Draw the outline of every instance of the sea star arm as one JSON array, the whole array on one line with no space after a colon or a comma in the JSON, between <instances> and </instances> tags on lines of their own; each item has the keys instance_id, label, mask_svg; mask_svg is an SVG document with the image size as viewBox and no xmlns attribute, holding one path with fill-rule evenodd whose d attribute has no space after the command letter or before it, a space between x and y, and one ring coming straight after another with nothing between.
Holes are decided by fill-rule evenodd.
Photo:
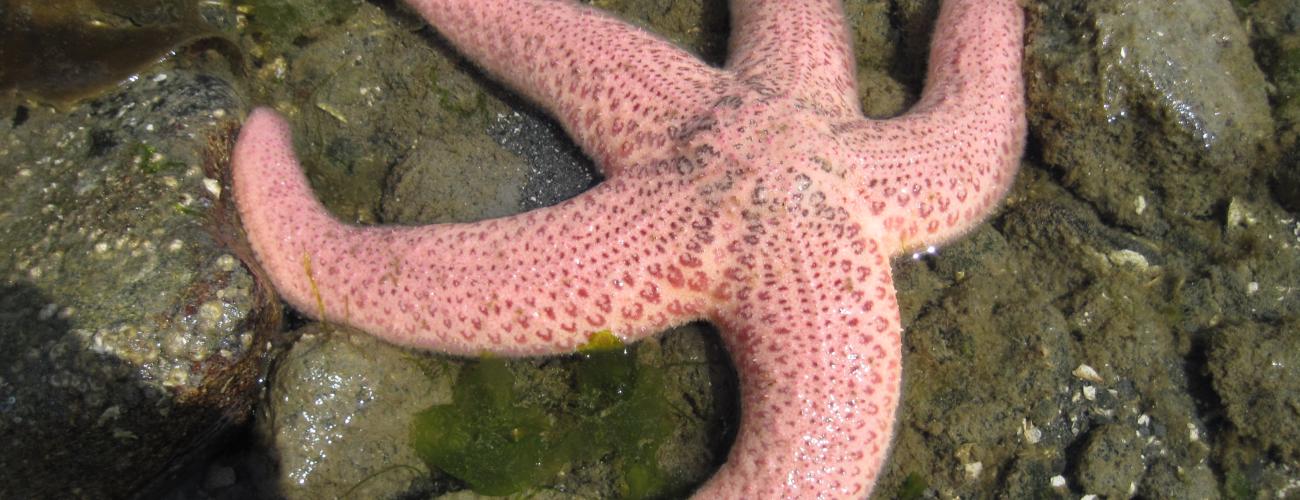
<instances>
[{"instance_id":1,"label":"sea star arm","mask_svg":"<svg viewBox=\"0 0 1300 500\"><path fill-rule=\"evenodd\" d=\"M889 449L901 382L901 329L888 260L875 240L847 238L845 243L829 243L814 249L819 266L793 255L779 260L797 265L761 273L749 298L716 319L739 374L742 409L740 428L726 463L701 490L698 498L863 498L873 486Z\"/></svg>"},{"instance_id":2,"label":"sea star arm","mask_svg":"<svg viewBox=\"0 0 1300 500\"><path fill-rule=\"evenodd\" d=\"M942 5L933 38L926 86L918 103L905 115L885 121L861 120L843 125L842 135L861 199L868 201L867 213L881 221L890 235L891 253L950 241L985 217L1011 186L1025 142L1026 124L1021 62L1023 47L1023 13L1015 0L977 1L946 0Z\"/></svg>"},{"instance_id":3,"label":"sea star arm","mask_svg":"<svg viewBox=\"0 0 1300 500\"><path fill-rule=\"evenodd\" d=\"M298 310L316 318L348 324L395 343L459 354L537 355L572 352L594 332L609 330L628 342L706 314L704 293L692 284L708 277L710 265L679 251L688 237L692 201L666 190L656 191L613 179L578 197L555 206L512 217L469 224L356 227L337 222L317 200L293 153L288 124L271 110L257 109L248 118L237 141L232 160L233 191L250 245L280 295Z\"/></svg>"},{"instance_id":4,"label":"sea star arm","mask_svg":"<svg viewBox=\"0 0 1300 500\"><path fill-rule=\"evenodd\" d=\"M673 131L711 107L724 92L730 80L722 71L711 68L690 54L648 32L629 25L601 11L567 1L543 0L412 0L408 2L462 52L494 76L551 112L608 178L650 159L657 159L672 140Z\"/></svg>"},{"instance_id":5,"label":"sea star arm","mask_svg":"<svg viewBox=\"0 0 1300 500\"><path fill-rule=\"evenodd\" d=\"M732 30L728 68L736 73L738 80L752 84L771 92L787 93L811 108L817 109L829 115L843 117L860 115L860 106L856 92L853 51L840 0L815 0L794 2L775 0L736 0L731 2Z\"/></svg>"}]
</instances>

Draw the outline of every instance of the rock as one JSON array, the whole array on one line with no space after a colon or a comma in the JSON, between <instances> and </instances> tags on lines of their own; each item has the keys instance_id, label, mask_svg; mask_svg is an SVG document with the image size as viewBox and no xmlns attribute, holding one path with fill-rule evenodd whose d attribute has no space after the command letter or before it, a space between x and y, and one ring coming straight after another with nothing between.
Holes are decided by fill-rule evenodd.
<instances>
[{"instance_id":1,"label":"rock","mask_svg":"<svg viewBox=\"0 0 1300 500\"><path fill-rule=\"evenodd\" d=\"M288 498L334 498L349 494L372 498L403 496L438 496L464 489L465 485L446 474L432 472L418 453L413 427L423 410L453 404L452 391L471 361L390 346L360 332L315 324L304 329L301 337L272 376L274 380L265 410L259 413L259 427L280 460L278 492ZM637 443L652 439L661 440L654 457L655 467L668 477L677 491L706 479L722 457L717 450L727 439L712 416L734 403L724 390L719 396L713 384L727 382L728 373L719 371L721 350L703 329L684 329L637 344L634 369L630 363L612 370L635 369L667 373L660 388L676 416L654 424L669 432L658 437L634 432L625 438ZM580 449L559 445L547 455L564 457L560 473L535 486L531 493L562 492L583 497L603 498L625 494L628 471L621 464L632 460L626 447L600 445L605 430L591 428L590 391L581 391L583 374L604 373L610 366L586 369L573 357L561 359L512 360L506 363L515 404L548 410L555 427L551 432L580 439ZM615 406L595 422L621 429L639 429ZM492 419L497 417L479 412L473 418ZM582 424L575 428L567 423L576 417Z\"/></svg>"},{"instance_id":2,"label":"rock","mask_svg":"<svg viewBox=\"0 0 1300 500\"><path fill-rule=\"evenodd\" d=\"M1134 428L1117 424L1108 424L1091 431L1087 445L1083 450L1077 473L1077 478L1084 492L1108 498L1130 498L1134 495L1145 471L1145 467L1140 434Z\"/></svg>"},{"instance_id":3,"label":"rock","mask_svg":"<svg viewBox=\"0 0 1300 500\"><path fill-rule=\"evenodd\" d=\"M445 135L423 141L412 154L403 159L388 176L388 186L383 200L382 215L384 220L400 223L426 223L479 220L517 213L521 204L520 187L525 181L528 169L521 159L504 150L490 138L480 132L476 134ZM476 179L476 182L460 182L459 179Z\"/></svg>"},{"instance_id":4,"label":"rock","mask_svg":"<svg viewBox=\"0 0 1300 500\"><path fill-rule=\"evenodd\" d=\"M400 494L417 492L428 486L419 480L430 473L408 444L411 421L417 412L435 403L449 401L453 369L408 350L386 344L361 332L314 323L300 331L301 336L274 371L267 404L259 413L258 427L279 458L278 492L288 499L339 498L347 491L360 498L389 498Z\"/></svg>"},{"instance_id":5,"label":"rock","mask_svg":"<svg viewBox=\"0 0 1300 500\"><path fill-rule=\"evenodd\" d=\"M1049 498L1053 496L1053 490L1058 487L1053 482L1065 482L1063 477L1052 475L1060 467L1048 457L1036 456L1025 456L1017 459L1011 465L1005 480L1005 490L1009 498Z\"/></svg>"},{"instance_id":6,"label":"rock","mask_svg":"<svg viewBox=\"0 0 1300 500\"><path fill-rule=\"evenodd\" d=\"M1234 484L1251 484L1248 496L1280 494L1295 477L1296 460L1270 452L1269 444L1235 434L1217 415L1225 410L1210 392L1204 347L1227 324L1234 324L1235 344L1248 345L1295 314L1300 301L1293 285L1300 272L1300 246L1296 245L1294 220L1271 198L1265 185L1276 151L1264 82L1231 5L1224 1L1134 2L1028 1L1027 68L1032 141L1016 183L998 215L970 235L928 253L893 261L905 333L904 392L894 448L876 494L903 495L919 484L940 497L961 497L1093 494L1194 497ZM1090 463L1087 452L1122 449L1131 463ZM938 3L925 0L901 0L895 4L904 18ZM1269 384L1253 395L1285 401L1287 388ZM1228 481L1217 480L1211 462L1236 464ZM1071 373L1082 364L1096 372L1082 379ZM1243 381L1226 389L1251 395ZM915 30L904 27L905 53Z\"/></svg>"},{"instance_id":7,"label":"rock","mask_svg":"<svg viewBox=\"0 0 1300 500\"><path fill-rule=\"evenodd\" d=\"M1037 1L1031 8L1030 56L1026 70L1028 99L1039 112L1030 114L1031 134L1041 145L1043 158L1062 176L1068 189L1100 208L1103 216L1147 235L1164 234L1171 224L1164 217L1208 216L1230 196L1246 189L1251 178L1270 169L1273 128L1263 75L1255 64L1247 36L1228 0L1158 0L1077 2L1069 0Z\"/></svg>"},{"instance_id":8,"label":"rock","mask_svg":"<svg viewBox=\"0 0 1300 500\"><path fill-rule=\"evenodd\" d=\"M1278 131L1278 144L1282 153L1282 160L1273 171L1272 180L1273 193L1283 205L1294 214L1300 213L1300 3L1290 0L1262 0L1252 4L1248 12L1250 24L1253 28L1252 43L1256 48L1260 63L1271 84L1270 93L1275 103L1274 114Z\"/></svg>"},{"instance_id":9,"label":"rock","mask_svg":"<svg viewBox=\"0 0 1300 500\"><path fill-rule=\"evenodd\" d=\"M267 361L267 334L278 327L280 310L243 265L230 202L220 174L243 103L222 78L187 70L155 70L100 98L67 112L19 106L14 118L0 125L0 235L0 409L0 498L126 497L162 483L165 473L185 464L225 429L246 419Z\"/></svg>"},{"instance_id":10,"label":"rock","mask_svg":"<svg viewBox=\"0 0 1300 500\"><path fill-rule=\"evenodd\" d=\"M1225 328L1214 336L1208 352L1208 366L1215 391L1227 410L1226 417L1241 438L1259 442L1264 451L1291 461L1300 461L1300 405L1300 333L1300 322L1292 321L1256 332L1254 327L1233 326Z\"/></svg>"}]
</instances>

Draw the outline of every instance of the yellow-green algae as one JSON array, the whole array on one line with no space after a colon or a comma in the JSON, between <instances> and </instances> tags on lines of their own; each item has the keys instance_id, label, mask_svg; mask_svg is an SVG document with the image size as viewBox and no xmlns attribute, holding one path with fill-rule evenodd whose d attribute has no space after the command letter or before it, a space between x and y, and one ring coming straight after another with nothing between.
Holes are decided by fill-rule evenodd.
<instances>
[{"instance_id":1,"label":"yellow-green algae","mask_svg":"<svg viewBox=\"0 0 1300 500\"><path fill-rule=\"evenodd\" d=\"M665 375L662 368L635 363L635 347L626 346L609 332L597 332L575 354L560 361L571 368L575 396L552 407L524 403L514 388L515 378L503 360L487 357L468 363L459 375L451 404L433 406L416 416L411 433L412 446L427 464L463 481L480 494L505 495L546 485L570 463L609 460L623 477L617 489L623 498L654 498L680 492L684 485L661 467L656 452L673 433L676 416L665 392Z\"/></svg>"}]
</instances>

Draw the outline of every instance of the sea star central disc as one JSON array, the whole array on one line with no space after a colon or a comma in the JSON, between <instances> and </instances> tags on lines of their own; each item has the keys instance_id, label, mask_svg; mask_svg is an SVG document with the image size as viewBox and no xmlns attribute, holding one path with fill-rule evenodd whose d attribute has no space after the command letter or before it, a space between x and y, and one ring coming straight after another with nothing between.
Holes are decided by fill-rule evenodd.
<instances>
[{"instance_id":1,"label":"sea star central disc","mask_svg":"<svg viewBox=\"0 0 1300 500\"><path fill-rule=\"evenodd\" d=\"M742 396L741 428L727 462L696 495L740 498L861 497L869 493L887 453L900 389L901 330L889 265L890 256L918 246L942 243L977 224L1008 189L1023 148L1022 13L1014 0L945 0L939 14L924 95L908 114L882 122L862 118L855 88L852 53L839 1L734 0L731 5L733 36L727 66L713 69L661 39L588 7L560 0L410 0L436 29L485 70L551 112L604 172L607 181L570 201L519 215L476 223L405 227L357 227L339 223L317 202L293 154L287 123L267 109L253 111L238 139L232 163L236 202L255 255L284 299L305 314L352 325L395 343L460 354L538 355L571 352L595 331L610 330L627 342L694 319L717 323L739 373Z\"/></svg>"}]
</instances>

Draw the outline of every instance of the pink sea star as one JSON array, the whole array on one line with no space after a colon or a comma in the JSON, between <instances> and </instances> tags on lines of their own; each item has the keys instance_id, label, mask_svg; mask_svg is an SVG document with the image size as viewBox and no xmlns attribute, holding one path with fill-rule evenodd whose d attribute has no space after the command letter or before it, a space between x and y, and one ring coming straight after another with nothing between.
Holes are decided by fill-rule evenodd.
<instances>
[{"instance_id":1,"label":"pink sea star","mask_svg":"<svg viewBox=\"0 0 1300 500\"><path fill-rule=\"evenodd\" d=\"M550 111L600 167L607 181L570 201L516 216L476 223L405 227L357 227L339 223L317 202L295 159L286 123L273 112L255 109L239 136L233 159L234 195L254 253L285 300L307 314L357 327L394 343L459 354L539 355L571 352L594 332L608 330L629 342L680 323L701 318L717 323L739 373L742 398L741 430L726 463L697 494L702 497L861 497L869 494L888 450L900 388L900 326L888 258L910 248L945 242L978 223L1006 191L1015 173L1025 134L1021 64L1023 18L1015 0L946 0L939 15L924 94L909 114L883 121L864 119L857 102L851 46L839 1L733 0L730 57L725 68L713 68L653 35L574 2L537 0L409 0L437 30L491 74Z\"/></svg>"}]
</instances>

